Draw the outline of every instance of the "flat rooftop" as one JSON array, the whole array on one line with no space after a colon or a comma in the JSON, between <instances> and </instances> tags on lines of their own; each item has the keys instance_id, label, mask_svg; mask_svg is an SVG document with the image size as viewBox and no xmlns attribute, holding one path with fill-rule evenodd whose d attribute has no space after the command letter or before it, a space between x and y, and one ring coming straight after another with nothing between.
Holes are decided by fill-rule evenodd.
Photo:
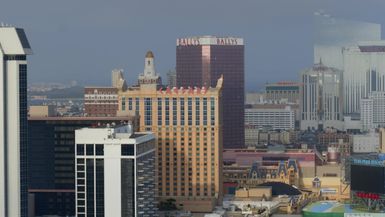
<instances>
[{"instance_id":1,"label":"flat rooftop","mask_svg":"<svg viewBox=\"0 0 385 217\"><path fill-rule=\"evenodd\" d=\"M70 116L64 117L60 116L50 117L37 117L31 116L33 117L28 117L28 120L35 121L42 121L40 120L47 121L88 121L86 120L95 121L99 121L97 120L104 121L110 121L128 120L132 120L136 118L136 116L126 116L102 117L95 117L77 116Z\"/></svg>"}]
</instances>

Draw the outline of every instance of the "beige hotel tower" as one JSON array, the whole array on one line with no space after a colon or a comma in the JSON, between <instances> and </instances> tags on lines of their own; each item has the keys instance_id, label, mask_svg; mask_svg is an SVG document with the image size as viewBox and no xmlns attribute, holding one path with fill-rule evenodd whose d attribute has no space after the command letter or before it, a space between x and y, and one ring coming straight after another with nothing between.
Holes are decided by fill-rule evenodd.
<instances>
[{"instance_id":1,"label":"beige hotel tower","mask_svg":"<svg viewBox=\"0 0 385 217\"><path fill-rule=\"evenodd\" d=\"M223 78L218 79L216 87L203 88L195 87L172 87L162 88L160 76L154 71L154 54L150 51L146 53L144 72L139 75L138 85L119 90L119 106L118 115L136 114L140 116L140 131L153 131L157 138L157 172L158 176L157 185L159 201L164 201L171 198L176 200L176 205L181 209L197 212L204 212L211 211L217 203L222 201L222 133L221 94Z\"/></svg>"}]
</instances>

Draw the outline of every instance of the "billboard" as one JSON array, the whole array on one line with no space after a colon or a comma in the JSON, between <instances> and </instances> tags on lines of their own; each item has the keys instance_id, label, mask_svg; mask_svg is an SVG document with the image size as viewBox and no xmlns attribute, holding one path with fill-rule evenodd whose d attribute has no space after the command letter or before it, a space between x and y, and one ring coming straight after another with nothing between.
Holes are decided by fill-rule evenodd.
<instances>
[{"instance_id":1,"label":"billboard","mask_svg":"<svg viewBox=\"0 0 385 217\"><path fill-rule=\"evenodd\" d=\"M384 194L385 192L384 184L385 180L385 168L383 167L372 166L358 165L353 165L355 164L351 165L351 190L356 191L360 191L364 192Z\"/></svg>"}]
</instances>

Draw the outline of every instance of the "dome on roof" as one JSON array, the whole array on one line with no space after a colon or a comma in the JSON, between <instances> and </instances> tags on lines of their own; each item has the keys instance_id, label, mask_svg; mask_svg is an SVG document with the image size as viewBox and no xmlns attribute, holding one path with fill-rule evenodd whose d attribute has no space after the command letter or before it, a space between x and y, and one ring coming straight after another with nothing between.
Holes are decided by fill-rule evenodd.
<instances>
[{"instance_id":1,"label":"dome on roof","mask_svg":"<svg viewBox=\"0 0 385 217\"><path fill-rule=\"evenodd\" d=\"M154 55L152 51L149 51L147 52L145 57L148 58L154 58Z\"/></svg>"}]
</instances>

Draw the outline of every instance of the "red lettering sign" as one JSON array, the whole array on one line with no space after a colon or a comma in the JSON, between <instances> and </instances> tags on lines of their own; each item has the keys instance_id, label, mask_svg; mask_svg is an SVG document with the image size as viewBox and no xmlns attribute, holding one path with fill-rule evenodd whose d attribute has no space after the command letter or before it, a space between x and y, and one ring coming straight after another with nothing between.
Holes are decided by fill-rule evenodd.
<instances>
[{"instance_id":1,"label":"red lettering sign","mask_svg":"<svg viewBox=\"0 0 385 217\"><path fill-rule=\"evenodd\" d=\"M356 192L356 196L360 198L370 199L375 200L379 200L380 198L379 194L371 193L360 192Z\"/></svg>"}]
</instances>

